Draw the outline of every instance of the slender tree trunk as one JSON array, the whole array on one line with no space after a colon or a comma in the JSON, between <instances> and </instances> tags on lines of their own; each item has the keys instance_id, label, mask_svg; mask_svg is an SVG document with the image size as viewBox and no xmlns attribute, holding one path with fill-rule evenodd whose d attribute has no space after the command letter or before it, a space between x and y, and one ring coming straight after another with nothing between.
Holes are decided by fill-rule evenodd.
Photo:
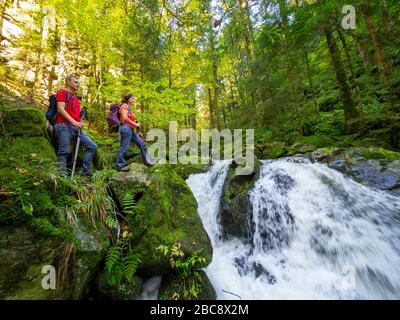
<instances>
[{"instance_id":1,"label":"slender tree trunk","mask_svg":"<svg viewBox=\"0 0 400 320\"><path fill-rule=\"evenodd\" d=\"M40 22L40 37L41 41L40 46L37 52L36 58L35 71L34 81L32 91L32 98L35 98L38 92L41 88L42 81L43 75L43 66L44 62L43 58L43 52L45 48L46 41L44 31L45 33L44 26L44 21L45 17L41 17ZM42 7L40 7L40 12L42 12Z\"/></svg>"},{"instance_id":2,"label":"slender tree trunk","mask_svg":"<svg viewBox=\"0 0 400 320\"><path fill-rule=\"evenodd\" d=\"M208 96L209 114L210 118L209 121L210 129L214 128L214 110L213 103L212 92L212 88L209 87L208 90Z\"/></svg>"},{"instance_id":3,"label":"slender tree trunk","mask_svg":"<svg viewBox=\"0 0 400 320\"><path fill-rule=\"evenodd\" d=\"M190 123L193 130L195 130L197 129L196 112L195 114L196 106L196 94L194 93L192 108L194 111L192 115L190 117Z\"/></svg>"},{"instance_id":4,"label":"slender tree trunk","mask_svg":"<svg viewBox=\"0 0 400 320\"><path fill-rule=\"evenodd\" d=\"M287 59L287 72L289 80L291 91L291 100L294 106L297 117L299 121L299 133L303 136L303 121L299 103L298 104L297 83L295 65L292 51L293 49L291 43L290 44L291 35L289 31L289 27L288 14L285 0L279 0L279 8L280 14L282 21L282 40L284 48L287 53L286 57Z\"/></svg>"},{"instance_id":5,"label":"slender tree trunk","mask_svg":"<svg viewBox=\"0 0 400 320\"><path fill-rule=\"evenodd\" d=\"M305 47L304 52L305 59L307 71L307 75L312 94L314 106L315 106L316 113L319 114L319 108L318 103L316 97L315 89L314 84L312 78L311 68L310 67L308 53L307 49Z\"/></svg>"},{"instance_id":6,"label":"slender tree trunk","mask_svg":"<svg viewBox=\"0 0 400 320\"><path fill-rule=\"evenodd\" d=\"M331 58L335 71L337 80L341 93L341 99L344 107L345 123L345 128L346 132L350 132L356 129L359 115L357 109L355 108L351 93L351 90L348 84L345 71L343 66L335 39L333 35L331 27L326 24L324 29Z\"/></svg>"},{"instance_id":7,"label":"slender tree trunk","mask_svg":"<svg viewBox=\"0 0 400 320\"><path fill-rule=\"evenodd\" d=\"M373 21L372 14L372 9L369 4L365 3L363 7L363 14L366 24L368 32L372 45L374 49L374 54L378 69L381 80L388 89L389 91L389 101L392 109L398 111L396 110L398 102L395 91L389 83L388 79L391 69L389 62L385 60L383 49L379 42L378 38Z\"/></svg>"},{"instance_id":8,"label":"slender tree trunk","mask_svg":"<svg viewBox=\"0 0 400 320\"><path fill-rule=\"evenodd\" d=\"M362 60L364 68L364 72L368 70L371 63L369 53L365 46L365 45L362 40L362 36L359 34L352 33L352 35L353 39L357 46L357 49Z\"/></svg>"},{"instance_id":9,"label":"slender tree trunk","mask_svg":"<svg viewBox=\"0 0 400 320\"><path fill-rule=\"evenodd\" d=\"M0 44L3 40L3 29L5 17L6 11L12 4L14 2L11 0L0 0Z\"/></svg>"},{"instance_id":10,"label":"slender tree trunk","mask_svg":"<svg viewBox=\"0 0 400 320\"><path fill-rule=\"evenodd\" d=\"M396 38L396 34L395 23L392 18L390 14L389 8L386 0L382 0L382 18L385 28L386 33L388 36L388 40L391 41L395 40Z\"/></svg>"},{"instance_id":11,"label":"slender tree trunk","mask_svg":"<svg viewBox=\"0 0 400 320\"><path fill-rule=\"evenodd\" d=\"M57 79L56 68L56 66L58 62L58 57L57 55L60 48L60 44L59 27L56 19L55 23L55 27L53 35L52 48L52 56L53 54L52 60L51 67L48 78L48 82L47 89L49 95L53 90L53 81Z\"/></svg>"},{"instance_id":12,"label":"slender tree trunk","mask_svg":"<svg viewBox=\"0 0 400 320\"><path fill-rule=\"evenodd\" d=\"M343 47L349 68L350 69L351 79L353 83L355 90L355 95L357 99L358 103L358 111L360 115L361 115L363 111L362 100L359 86L358 81L356 77L352 63L352 60L350 54L350 50L347 44L342 32L341 33L340 28L337 28L338 35Z\"/></svg>"},{"instance_id":13,"label":"slender tree trunk","mask_svg":"<svg viewBox=\"0 0 400 320\"><path fill-rule=\"evenodd\" d=\"M378 38L373 21L371 9L370 5L365 5L363 10L363 14L366 24L368 32L372 45L374 49L374 54L377 65L381 79L386 82L386 80L388 73L388 69L389 69L385 60L383 50L378 40Z\"/></svg>"}]
</instances>

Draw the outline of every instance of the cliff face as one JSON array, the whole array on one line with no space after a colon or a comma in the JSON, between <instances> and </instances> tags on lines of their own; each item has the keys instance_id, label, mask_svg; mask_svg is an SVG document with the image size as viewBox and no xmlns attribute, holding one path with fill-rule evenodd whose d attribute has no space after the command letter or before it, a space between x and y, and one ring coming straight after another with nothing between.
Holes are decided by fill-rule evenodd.
<instances>
[{"instance_id":1,"label":"cliff face","mask_svg":"<svg viewBox=\"0 0 400 320\"><path fill-rule=\"evenodd\" d=\"M170 165L159 165L149 169L136 163L132 164L131 171L126 173L117 173L108 167L98 171L90 181L77 176L73 181L58 174L55 151L46 134L46 122L42 112L35 109L13 109L2 107L3 123L0 141L0 299L78 299L87 298L136 299L139 295L144 278L159 275L176 275L170 263L170 257L156 250L160 246L171 246L176 243L182 244L183 259L198 251L204 258L197 267L204 267L211 261L212 249L209 239L197 214L197 203L185 182ZM127 245L120 255L127 255L126 248L134 250L140 257L135 276L121 279L116 282L111 281L113 269L107 270L110 253L121 240ZM51 284L48 266L55 267L55 289L44 289L43 283ZM126 210L126 202L131 204L130 210Z\"/></svg>"}]
</instances>

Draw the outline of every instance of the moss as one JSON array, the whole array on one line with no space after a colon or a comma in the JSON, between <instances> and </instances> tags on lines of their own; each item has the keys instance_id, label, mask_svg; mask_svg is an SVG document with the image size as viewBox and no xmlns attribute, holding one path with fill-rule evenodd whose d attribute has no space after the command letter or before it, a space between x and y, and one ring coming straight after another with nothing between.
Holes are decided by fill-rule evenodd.
<instances>
[{"instance_id":1,"label":"moss","mask_svg":"<svg viewBox=\"0 0 400 320\"><path fill-rule=\"evenodd\" d=\"M43 218L38 218L32 219L31 223L30 224L31 226L38 234L47 235L58 237L63 237L63 233L61 229L56 227L47 219L42 217Z\"/></svg>"},{"instance_id":2,"label":"moss","mask_svg":"<svg viewBox=\"0 0 400 320\"><path fill-rule=\"evenodd\" d=\"M275 145L270 145L272 146L267 146L266 150L264 151L263 156L267 159L275 159L285 155L287 152L287 147L283 146Z\"/></svg>"},{"instance_id":3,"label":"moss","mask_svg":"<svg viewBox=\"0 0 400 320\"><path fill-rule=\"evenodd\" d=\"M54 205L52 197L55 186L51 174L56 174L55 154L48 141L43 137L10 137L6 138L1 138L0 157L0 184L2 189L2 194L0 197L0 221L3 223L20 223L26 220L27 216L24 210L24 206L33 208L32 215L50 215L54 213Z\"/></svg>"},{"instance_id":4,"label":"moss","mask_svg":"<svg viewBox=\"0 0 400 320\"><path fill-rule=\"evenodd\" d=\"M46 131L46 122L44 114L41 110L30 108L20 108L16 109L6 108L2 108L5 113L3 120L5 131L7 135L16 136L30 136L34 137L39 136L43 136Z\"/></svg>"},{"instance_id":5,"label":"moss","mask_svg":"<svg viewBox=\"0 0 400 320\"><path fill-rule=\"evenodd\" d=\"M206 172L210 165L206 164L189 164L185 165L181 164L178 164L173 166L173 168L181 178L185 180L188 179L191 174L203 173Z\"/></svg>"},{"instance_id":6,"label":"moss","mask_svg":"<svg viewBox=\"0 0 400 320\"><path fill-rule=\"evenodd\" d=\"M332 153L334 149L335 148L329 147L325 147L321 149L323 150L323 151L329 155L332 154Z\"/></svg>"},{"instance_id":7,"label":"moss","mask_svg":"<svg viewBox=\"0 0 400 320\"><path fill-rule=\"evenodd\" d=\"M167 257L165 257L155 250L159 245L170 245L178 241L182 244L182 248L185 253L189 254L195 250L203 249L204 255L206 256L207 264L211 261L212 249L208 236L203 228L202 223L197 213L197 203L189 188L183 179L168 165L158 165L149 170L151 183L143 196L137 203L132 213L127 216L129 223L129 227L133 235L135 245L137 250L142 253L142 272L146 275L154 275L166 273L170 268Z\"/></svg>"},{"instance_id":8,"label":"moss","mask_svg":"<svg viewBox=\"0 0 400 320\"><path fill-rule=\"evenodd\" d=\"M377 148L371 147L367 149L365 149L362 153L362 154L365 158L372 159L384 159L393 161L394 160L400 160L400 153L392 151L382 148Z\"/></svg>"}]
</instances>

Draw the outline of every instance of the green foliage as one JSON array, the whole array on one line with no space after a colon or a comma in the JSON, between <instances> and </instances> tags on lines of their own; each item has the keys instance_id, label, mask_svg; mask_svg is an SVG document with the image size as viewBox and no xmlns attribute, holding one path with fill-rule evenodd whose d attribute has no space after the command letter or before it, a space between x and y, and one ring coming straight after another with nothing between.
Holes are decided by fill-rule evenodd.
<instances>
[{"instance_id":1,"label":"green foliage","mask_svg":"<svg viewBox=\"0 0 400 320\"><path fill-rule=\"evenodd\" d=\"M89 181L78 176L72 181L71 186L78 200L81 213L95 226L97 220L105 224L110 214L115 213L115 205L114 201L108 192L108 187L112 176L114 172L112 169L106 169L101 171L96 171L93 176Z\"/></svg>"},{"instance_id":2,"label":"green foliage","mask_svg":"<svg viewBox=\"0 0 400 320\"><path fill-rule=\"evenodd\" d=\"M141 263L141 254L132 249L130 243L130 236L124 233L123 238L118 240L116 244L108 249L106 257L106 278L108 283L113 286L118 286L124 281L131 283L136 272Z\"/></svg>"},{"instance_id":3,"label":"green foliage","mask_svg":"<svg viewBox=\"0 0 400 320\"><path fill-rule=\"evenodd\" d=\"M202 250L195 251L189 256L187 258L181 248L181 244L177 242L170 246L160 245L156 250L161 254L169 257L169 261L172 269L176 271L180 282L178 290L169 297L165 297L163 298L176 300L181 299L187 300L198 298L202 292L202 280L197 268L204 264L206 259L200 255Z\"/></svg>"}]
</instances>

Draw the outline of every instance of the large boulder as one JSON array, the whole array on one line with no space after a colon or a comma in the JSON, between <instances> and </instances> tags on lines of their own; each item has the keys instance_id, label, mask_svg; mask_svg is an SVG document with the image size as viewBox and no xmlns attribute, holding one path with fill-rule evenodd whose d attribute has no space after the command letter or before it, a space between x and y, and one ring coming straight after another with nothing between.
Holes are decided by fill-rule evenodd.
<instances>
[{"instance_id":1,"label":"large boulder","mask_svg":"<svg viewBox=\"0 0 400 320\"><path fill-rule=\"evenodd\" d=\"M76 215L74 224L69 223L73 216L71 212L80 205L77 199L70 195L73 183L67 179L60 177L58 173L55 152L45 135L45 119L42 111L26 108L22 109L5 109L5 135L1 136L0 151L0 288L0 298L11 299L81 299L90 280L104 256L105 248L108 244L108 232L100 225L94 227L86 220ZM41 282L46 274L42 274L43 266L54 266L57 274L56 290L43 290Z\"/></svg>"},{"instance_id":2,"label":"large boulder","mask_svg":"<svg viewBox=\"0 0 400 320\"><path fill-rule=\"evenodd\" d=\"M335 169L351 177L357 181L371 187L388 191L396 195L400 195L400 153L376 147L354 147L346 149L321 149L309 154L309 158L314 161L323 162L327 164L330 168Z\"/></svg>"},{"instance_id":3,"label":"large boulder","mask_svg":"<svg viewBox=\"0 0 400 320\"><path fill-rule=\"evenodd\" d=\"M42 235L26 226L17 227L13 226L4 226L0 228L0 299L46 300L51 299L82 299L90 281L97 269L97 266L104 256L104 244L103 235L99 227L95 230L82 221L77 221L77 229L72 232L77 237L70 241L60 236ZM48 271L43 271L45 266L53 266L56 273L55 284L56 290L42 288L42 282Z\"/></svg>"},{"instance_id":4,"label":"large boulder","mask_svg":"<svg viewBox=\"0 0 400 320\"><path fill-rule=\"evenodd\" d=\"M49 265L53 265L56 258L61 247L62 242L60 239L40 236L35 235L29 228L25 227L2 226L0 229L0 299L18 299L29 300L50 299L59 298L59 292L52 290L47 290L42 287L42 280L46 274L42 274L43 267Z\"/></svg>"},{"instance_id":5,"label":"large boulder","mask_svg":"<svg viewBox=\"0 0 400 320\"><path fill-rule=\"evenodd\" d=\"M258 180L260 172L260 164L258 160L256 160L253 172L249 175L238 175L236 171L236 165L233 163L230 167L223 188L220 204L220 220L222 227L222 234L225 239L232 237L241 238L248 241L251 239L252 231L254 227L251 222L252 208L249 191L253 188L256 181Z\"/></svg>"},{"instance_id":6,"label":"large boulder","mask_svg":"<svg viewBox=\"0 0 400 320\"><path fill-rule=\"evenodd\" d=\"M31 137L44 136L46 132L46 120L43 111L37 109L29 108L19 108L1 107L0 112L2 115L2 121L4 128L2 128L0 123L0 130L4 130L6 135L11 136L29 136Z\"/></svg>"},{"instance_id":7,"label":"large boulder","mask_svg":"<svg viewBox=\"0 0 400 320\"><path fill-rule=\"evenodd\" d=\"M121 204L130 197L135 208L127 213L128 227L132 235L136 252L142 253L142 261L139 273L145 277L166 274L171 271L169 258L155 249L161 245L169 246L177 242L181 242L181 247L185 254L190 255L196 251L201 250L201 255L207 258L203 268L211 262L212 254L212 248L210 240L197 213L197 203L185 181L173 170L173 166L162 164L154 166L150 169L138 164L132 164L129 172L122 172L115 175L112 185L114 194Z\"/></svg>"}]
</instances>

